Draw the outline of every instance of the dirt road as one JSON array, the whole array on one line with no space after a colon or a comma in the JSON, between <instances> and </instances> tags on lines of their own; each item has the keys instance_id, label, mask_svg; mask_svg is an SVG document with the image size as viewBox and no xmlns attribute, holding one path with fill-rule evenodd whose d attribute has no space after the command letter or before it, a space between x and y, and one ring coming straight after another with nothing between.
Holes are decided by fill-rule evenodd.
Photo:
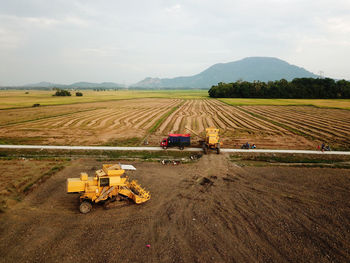
<instances>
[{"instance_id":1,"label":"dirt road","mask_svg":"<svg viewBox=\"0 0 350 263\"><path fill-rule=\"evenodd\" d=\"M0 262L346 262L350 261L350 171L345 169L269 167L240 167L229 161L225 156L212 154L204 157L196 163L176 166L145 162L133 163L138 170L130 176L137 179L152 195L151 201L140 205L119 203L117 207L105 211L102 206L95 206L91 214L83 215L78 212L78 196L65 194L65 182L67 177L77 177L82 170L91 174L103 164L94 160L79 160L49 179L27 196L25 200L4 214L0 214Z\"/></svg>"}]
</instances>

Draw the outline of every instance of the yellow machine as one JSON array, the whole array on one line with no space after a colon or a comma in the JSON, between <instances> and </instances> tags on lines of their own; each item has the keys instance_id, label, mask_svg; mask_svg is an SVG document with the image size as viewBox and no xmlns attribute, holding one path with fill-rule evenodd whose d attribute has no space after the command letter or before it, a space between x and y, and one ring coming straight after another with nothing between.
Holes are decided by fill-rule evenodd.
<instances>
[{"instance_id":1,"label":"yellow machine","mask_svg":"<svg viewBox=\"0 0 350 263\"><path fill-rule=\"evenodd\" d=\"M67 193L79 193L81 203L80 208L80 212L85 214L91 211L92 207L92 203L97 203L103 201L114 201L118 199L125 198L131 199L137 204L143 203L149 200L151 196L149 192L144 190L135 180L129 182L127 176L123 176L125 172L125 169L136 170L132 165L104 164L101 170L97 170L94 177L88 177L88 173L81 173L79 178L67 178Z\"/></svg>"},{"instance_id":2,"label":"yellow machine","mask_svg":"<svg viewBox=\"0 0 350 263\"><path fill-rule=\"evenodd\" d=\"M206 135L204 139L205 140L200 140L204 153L207 154L210 148L216 150L217 154L221 153L220 152L220 149L222 142L220 142L219 131L220 130L214 127L208 127L210 128L206 128ZM184 128L192 132L198 136L202 138L203 138L194 131L191 129L187 127Z\"/></svg>"},{"instance_id":3,"label":"yellow machine","mask_svg":"<svg viewBox=\"0 0 350 263\"><path fill-rule=\"evenodd\" d=\"M220 141L219 133L219 129L218 129L214 127L208 127L210 128L206 128L206 135L205 140L206 141L202 142L202 147L205 154L207 154L209 149L215 149L218 155L220 152L220 147L222 143Z\"/></svg>"}]
</instances>

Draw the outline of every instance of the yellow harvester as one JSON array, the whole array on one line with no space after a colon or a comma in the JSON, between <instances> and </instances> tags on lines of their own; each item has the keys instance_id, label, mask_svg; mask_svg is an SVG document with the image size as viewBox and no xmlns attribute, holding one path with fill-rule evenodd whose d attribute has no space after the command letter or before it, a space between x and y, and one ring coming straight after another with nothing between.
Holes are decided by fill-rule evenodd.
<instances>
[{"instance_id":1,"label":"yellow harvester","mask_svg":"<svg viewBox=\"0 0 350 263\"><path fill-rule=\"evenodd\" d=\"M186 129L197 135L199 137L203 139L198 142L202 145L203 151L206 155L208 153L209 149L215 149L218 155L220 152L220 148L222 144L222 142L220 142L219 131L219 129L212 127L206 128L206 134L205 138L204 138L197 133L191 129L187 127L184 128Z\"/></svg>"},{"instance_id":2,"label":"yellow harvester","mask_svg":"<svg viewBox=\"0 0 350 263\"><path fill-rule=\"evenodd\" d=\"M136 170L132 165L104 164L101 170L96 170L94 177L88 177L88 173L81 173L79 178L67 178L67 193L79 193L81 203L80 208L80 212L85 214L91 211L92 207L92 203L97 203L103 201L114 201L118 198L128 198L132 200L137 204L144 203L150 199L150 193L146 191L134 180L129 182L127 176L123 176L125 172L125 169L129 169Z\"/></svg>"},{"instance_id":3,"label":"yellow harvester","mask_svg":"<svg viewBox=\"0 0 350 263\"><path fill-rule=\"evenodd\" d=\"M205 139L202 143L202 147L205 154L207 154L209 149L215 149L218 155L220 152L220 147L222 143L220 141L219 133L219 129L218 129L214 127L208 127L210 128L206 128L206 135Z\"/></svg>"}]
</instances>

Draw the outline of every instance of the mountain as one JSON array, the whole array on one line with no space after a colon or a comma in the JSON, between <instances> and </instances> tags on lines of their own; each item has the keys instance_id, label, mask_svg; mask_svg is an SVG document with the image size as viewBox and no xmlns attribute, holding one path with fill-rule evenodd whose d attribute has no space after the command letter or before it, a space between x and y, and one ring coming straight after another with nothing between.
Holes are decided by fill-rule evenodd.
<instances>
[{"instance_id":1,"label":"mountain","mask_svg":"<svg viewBox=\"0 0 350 263\"><path fill-rule=\"evenodd\" d=\"M28 84L23 86L23 87L34 88L34 87L41 88L50 88L59 87L63 87L67 86L62 84L58 84L47 82L38 82L40 83Z\"/></svg>"},{"instance_id":2,"label":"mountain","mask_svg":"<svg viewBox=\"0 0 350 263\"><path fill-rule=\"evenodd\" d=\"M121 88L125 88L125 85L111 82L94 83L86 82L78 82L71 84L68 85L51 83L49 82L38 82L40 83L29 84L19 87L28 88L60 88L69 89L73 88L80 89L84 89L103 88L108 89Z\"/></svg>"},{"instance_id":3,"label":"mountain","mask_svg":"<svg viewBox=\"0 0 350 263\"><path fill-rule=\"evenodd\" d=\"M234 82L238 80L251 81L265 81L263 82L278 80L283 78L289 81L295 78L307 77L316 78L318 76L300 67L288 63L277 58L267 57L249 57L241 60L232 62L215 64L197 75L184 77L166 78L162 79L158 78L147 78L133 85L133 87L156 88L164 87L165 88L178 88L182 87L195 88L208 88L221 82Z\"/></svg>"},{"instance_id":4,"label":"mountain","mask_svg":"<svg viewBox=\"0 0 350 263\"><path fill-rule=\"evenodd\" d=\"M73 88L91 89L92 88L120 88L124 87L124 85L111 82L96 83L84 82L78 82L68 85L68 87Z\"/></svg>"}]
</instances>

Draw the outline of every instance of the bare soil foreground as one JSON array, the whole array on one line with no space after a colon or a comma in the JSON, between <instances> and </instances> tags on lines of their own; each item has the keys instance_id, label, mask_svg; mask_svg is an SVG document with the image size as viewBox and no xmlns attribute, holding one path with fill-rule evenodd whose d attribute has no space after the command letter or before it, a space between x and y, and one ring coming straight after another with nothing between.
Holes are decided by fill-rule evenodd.
<instances>
[{"instance_id":1,"label":"bare soil foreground","mask_svg":"<svg viewBox=\"0 0 350 263\"><path fill-rule=\"evenodd\" d=\"M198 162L177 166L146 162L132 163L139 169L130 176L136 178L152 195L150 202L138 205L119 202L116 206L106 211L102 206L95 206L91 214L83 215L78 212L78 196L66 194L65 183L67 177L78 177L80 172L85 171L91 174L103 164L95 160L79 159L53 176L31 192L22 202L0 215L0 262L7 262L350 262L350 171L345 169L276 167L241 167L232 162L224 155L209 155L201 158Z\"/></svg>"}]
</instances>

